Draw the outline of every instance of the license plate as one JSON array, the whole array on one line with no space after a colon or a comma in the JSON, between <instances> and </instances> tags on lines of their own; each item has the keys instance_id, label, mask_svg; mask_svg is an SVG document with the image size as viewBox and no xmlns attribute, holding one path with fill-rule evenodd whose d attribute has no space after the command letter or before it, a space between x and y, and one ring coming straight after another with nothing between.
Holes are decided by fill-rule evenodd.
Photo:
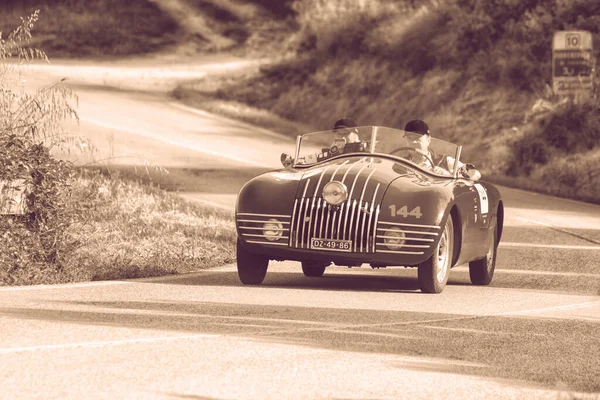
<instances>
[{"instance_id":1,"label":"license plate","mask_svg":"<svg viewBox=\"0 0 600 400\"><path fill-rule=\"evenodd\" d=\"M321 239L318 238L313 238L311 241L311 248L314 249L328 250L337 251L343 251L348 252L352 251L352 241L350 240Z\"/></svg>"}]
</instances>

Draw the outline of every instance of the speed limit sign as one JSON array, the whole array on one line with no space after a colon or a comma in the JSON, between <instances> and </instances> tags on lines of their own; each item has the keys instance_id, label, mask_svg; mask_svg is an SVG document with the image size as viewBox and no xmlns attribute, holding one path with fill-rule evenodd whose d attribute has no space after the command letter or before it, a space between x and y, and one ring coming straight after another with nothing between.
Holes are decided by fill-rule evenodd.
<instances>
[{"instance_id":1,"label":"speed limit sign","mask_svg":"<svg viewBox=\"0 0 600 400\"><path fill-rule=\"evenodd\" d=\"M592 36L589 31L559 31L554 34L553 41L552 56L553 88L555 93L562 95L590 94L593 88L593 78L595 63L595 59L593 55Z\"/></svg>"}]
</instances>

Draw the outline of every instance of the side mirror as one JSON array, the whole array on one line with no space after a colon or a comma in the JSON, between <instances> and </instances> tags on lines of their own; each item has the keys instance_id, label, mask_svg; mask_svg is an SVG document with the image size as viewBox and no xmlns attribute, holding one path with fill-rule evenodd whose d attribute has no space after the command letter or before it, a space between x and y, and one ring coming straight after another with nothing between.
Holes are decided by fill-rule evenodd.
<instances>
[{"instance_id":1,"label":"side mirror","mask_svg":"<svg viewBox=\"0 0 600 400\"><path fill-rule=\"evenodd\" d=\"M292 165L293 161L291 156L285 153L282 153L280 158L282 165L286 168Z\"/></svg>"},{"instance_id":2,"label":"side mirror","mask_svg":"<svg viewBox=\"0 0 600 400\"><path fill-rule=\"evenodd\" d=\"M481 173L477 170L473 164L467 163L461 167L460 171L463 176L473 181L478 181L481 177Z\"/></svg>"}]
</instances>

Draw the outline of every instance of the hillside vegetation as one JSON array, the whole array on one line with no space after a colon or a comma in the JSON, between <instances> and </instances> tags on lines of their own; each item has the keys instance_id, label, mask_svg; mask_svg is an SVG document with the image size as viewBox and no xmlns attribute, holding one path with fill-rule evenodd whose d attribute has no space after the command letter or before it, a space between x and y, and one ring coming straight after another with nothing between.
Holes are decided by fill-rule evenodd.
<instances>
[{"instance_id":1,"label":"hillside vegetation","mask_svg":"<svg viewBox=\"0 0 600 400\"><path fill-rule=\"evenodd\" d=\"M263 69L261 75L250 77L241 82L229 82L208 94L224 100L239 101L260 108L266 108L285 118L309 124L316 129L327 129L337 117L344 115L354 116L361 124L380 124L401 127L410 119L421 118L428 122L434 135L465 145L464 157L476 163L487 176L504 183L583 200L600 202L600 112L596 95L590 100L579 99L576 103L560 101L551 91L551 41L555 30L590 30L596 43L600 43L600 2L593 0L489 0L419 1L303 0L292 3L299 29L291 42L294 56ZM545 106L531 110L536 102ZM598 44L594 55L600 54Z\"/></svg>"}]
</instances>

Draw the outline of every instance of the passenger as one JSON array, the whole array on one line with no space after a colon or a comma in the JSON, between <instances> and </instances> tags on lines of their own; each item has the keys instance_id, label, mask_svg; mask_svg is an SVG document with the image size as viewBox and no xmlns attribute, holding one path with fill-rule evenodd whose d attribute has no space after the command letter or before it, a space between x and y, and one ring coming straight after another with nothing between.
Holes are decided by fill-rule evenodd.
<instances>
[{"instance_id":1,"label":"passenger","mask_svg":"<svg viewBox=\"0 0 600 400\"><path fill-rule=\"evenodd\" d=\"M411 153L407 158L411 161L427 169L439 174L449 175L454 163L454 158L447 155L437 155L429 146L431 142L431 134L428 125L422 120L415 119L410 121L406 124L404 129L405 133L405 137L414 147L415 153ZM463 164L459 162L459 166Z\"/></svg>"}]
</instances>

